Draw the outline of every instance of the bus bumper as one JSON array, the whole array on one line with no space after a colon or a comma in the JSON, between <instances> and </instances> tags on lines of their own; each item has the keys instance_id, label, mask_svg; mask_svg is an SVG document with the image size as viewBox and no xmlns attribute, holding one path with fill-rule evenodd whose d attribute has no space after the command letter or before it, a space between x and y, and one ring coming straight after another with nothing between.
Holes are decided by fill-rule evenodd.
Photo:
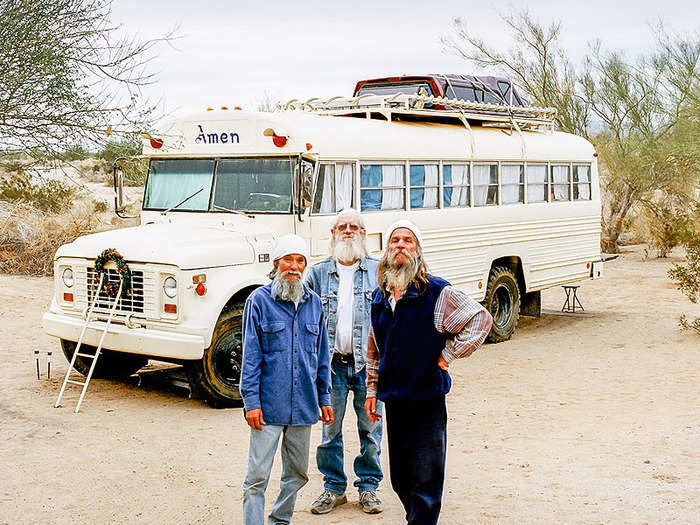
<instances>
[{"instance_id":1,"label":"bus bumper","mask_svg":"<svg viewBox=\"0 0 700 525\"><path fill-rule=\"evenodd\" d=\"M104 340L103 348L148 356L184 359L198 359L202 358L205 345L204 337L199 335L178 333L155 329L137 328L128 328L124 325L111 323ZM43 317L43 328L46 333L59 338L77 342L80 336L84 322L81 318L57 314L52 312L46 312ZM106 324L104 321L91 321L87 326L83 340L84 343L94 346L98 345Z\"/></svg>"}]
</instances>

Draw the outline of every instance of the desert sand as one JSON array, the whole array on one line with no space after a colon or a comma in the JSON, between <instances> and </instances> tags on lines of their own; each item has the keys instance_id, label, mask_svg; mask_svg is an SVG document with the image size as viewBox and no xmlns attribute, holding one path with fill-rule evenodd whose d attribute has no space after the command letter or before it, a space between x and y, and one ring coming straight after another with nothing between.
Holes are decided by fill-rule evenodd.
<instances>
[{"instance_id":1,"label":"desert sand","mask_svg":"<svg viewBox=\"0 0 700 525\"><path fill-rule=\"evenodd\" d=\"M700 314L665 276L673 259L643 261L643 247L626 247L621 258L606 264L604 278L581 283L579 295L588 315L577 317L546 314L539 318L522 318L513 340L485 347L451 366L454 386L448 398L448 461L441 523L700 523L700 335L680 331L676 320L681 313ZM246 469L249 431L239 409L215 410L188 396L152 363L136 377L121 381L93 380L79 414L72 413L79 393L76 386L64 396L64 408L53 408L67 364L56 340L42 333L41 318L53 292L51 279L0 275L0 382L0 524L60 524L241 523L241 485ZM402 524L403 508L389 486L387 456L381 455L386 476L379 490L386 511L373 517L361 513L354 488L349 491L349 503L324 516L313 516L307 509L321 490L321 477L315 465L314 445L320 441L319 425L313 428L309 484L300 492L293 524ZM353 413L346 416L346 473L359 447ZM543 292L543 309L560 310L565 297L561 287ZM277 493L281 466L277 457L268 492L268 508ZM36 380L34 349L40 349L42 380ZM53 350L51 381L46 379L46 353Z\"/></svg>"}]
</instances>

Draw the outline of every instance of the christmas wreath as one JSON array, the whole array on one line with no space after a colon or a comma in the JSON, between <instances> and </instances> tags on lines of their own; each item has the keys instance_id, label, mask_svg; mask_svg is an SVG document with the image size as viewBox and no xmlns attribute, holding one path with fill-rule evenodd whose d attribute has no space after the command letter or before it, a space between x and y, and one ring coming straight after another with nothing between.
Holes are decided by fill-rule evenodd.
<instances>
[{"instance_id":1,"label":"christmas wreath","mask_svg":"<svg viewBox=\"0 0 700 525\"><path fill-rule=\"evenodd\" d=\"M94 266L96 275L99 279L100 274L104 274L104 278L102 288L109 297L116 297L119 290L119 283L122 282L122 295L124 295L129 291L131 284L131 280L132 274L124 258L114 248L105 249L97 258ZM116 265L120 280L109 280L109 275L105 268L106 262L113 261Z\"/></svg>"}]
</instances>

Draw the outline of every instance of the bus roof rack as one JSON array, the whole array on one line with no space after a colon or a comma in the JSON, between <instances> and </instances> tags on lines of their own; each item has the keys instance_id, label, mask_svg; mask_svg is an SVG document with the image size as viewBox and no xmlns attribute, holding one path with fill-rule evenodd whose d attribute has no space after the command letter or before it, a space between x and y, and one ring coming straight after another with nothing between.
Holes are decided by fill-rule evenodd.
<instances>
[{"instance_id":1,"label":"bus roof rack","mask_svg":"<svg viewBox=\"0 0 700 525\"><path fill-rule=\"evenodd\" d=\"M277 105L277 111L305 111L323 115L360 116L372 119L426 121L456 123L475 120L484 126L510 126L518 128L544 128L552 131L557 113L556 108L544 107L498 105L440 97L421 95L408 95L399 93L391 96L367 94L356 97L337 96L326 99L314 98L303 100L294 99Z\"/></svg>"}]
</instances>

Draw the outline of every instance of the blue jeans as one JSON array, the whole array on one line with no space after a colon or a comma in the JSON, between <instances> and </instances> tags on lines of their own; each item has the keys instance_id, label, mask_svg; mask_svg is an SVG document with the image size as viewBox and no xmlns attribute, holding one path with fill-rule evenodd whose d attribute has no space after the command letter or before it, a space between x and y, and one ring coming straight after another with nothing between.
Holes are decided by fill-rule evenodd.
<instances>
[{"instance_id":1,"label":"blue jeans","mask_svg":"<svg viewBox=\"0 0 700 525\"><path fill-rule=\"evenodd\" d=\"M308 464L311 426L281 426L265 425L260 432L251 428L248 469L243 486L243 516L245 525L264 525L265 493L280 435L282 435L281 455L282 459L282 472L279 495L274 504L268 521L269 525L289 524L294 510L297 493L308 481Z\"/></svg>"},{"instance_id":2,"label":"blue jeans","mask_svg":"<svg viewBox=\"0 0 700 525\"><path fill-rule=\"evenodd\" d=\"M364 407L366 396L366 372L364 368L355 374L353 366L340 363L332 362L332 371L331 402L334 414L334 423L323 426L322 443L318 446L316 456L318 468L324 476L324 489L338 494L344 493L347 487L347 478L344 471L342 428L349 392L353 391L353 405L357 418L357 426L360 439L360 452L354 462L354 469L357 479L353 485L360 491L370 490L375 491L383 477L379 460L382 430L381 420L375 424L367 417ZM381 414L382 402L378 402L377 409Z\"/></svg>"}]
</instances>

